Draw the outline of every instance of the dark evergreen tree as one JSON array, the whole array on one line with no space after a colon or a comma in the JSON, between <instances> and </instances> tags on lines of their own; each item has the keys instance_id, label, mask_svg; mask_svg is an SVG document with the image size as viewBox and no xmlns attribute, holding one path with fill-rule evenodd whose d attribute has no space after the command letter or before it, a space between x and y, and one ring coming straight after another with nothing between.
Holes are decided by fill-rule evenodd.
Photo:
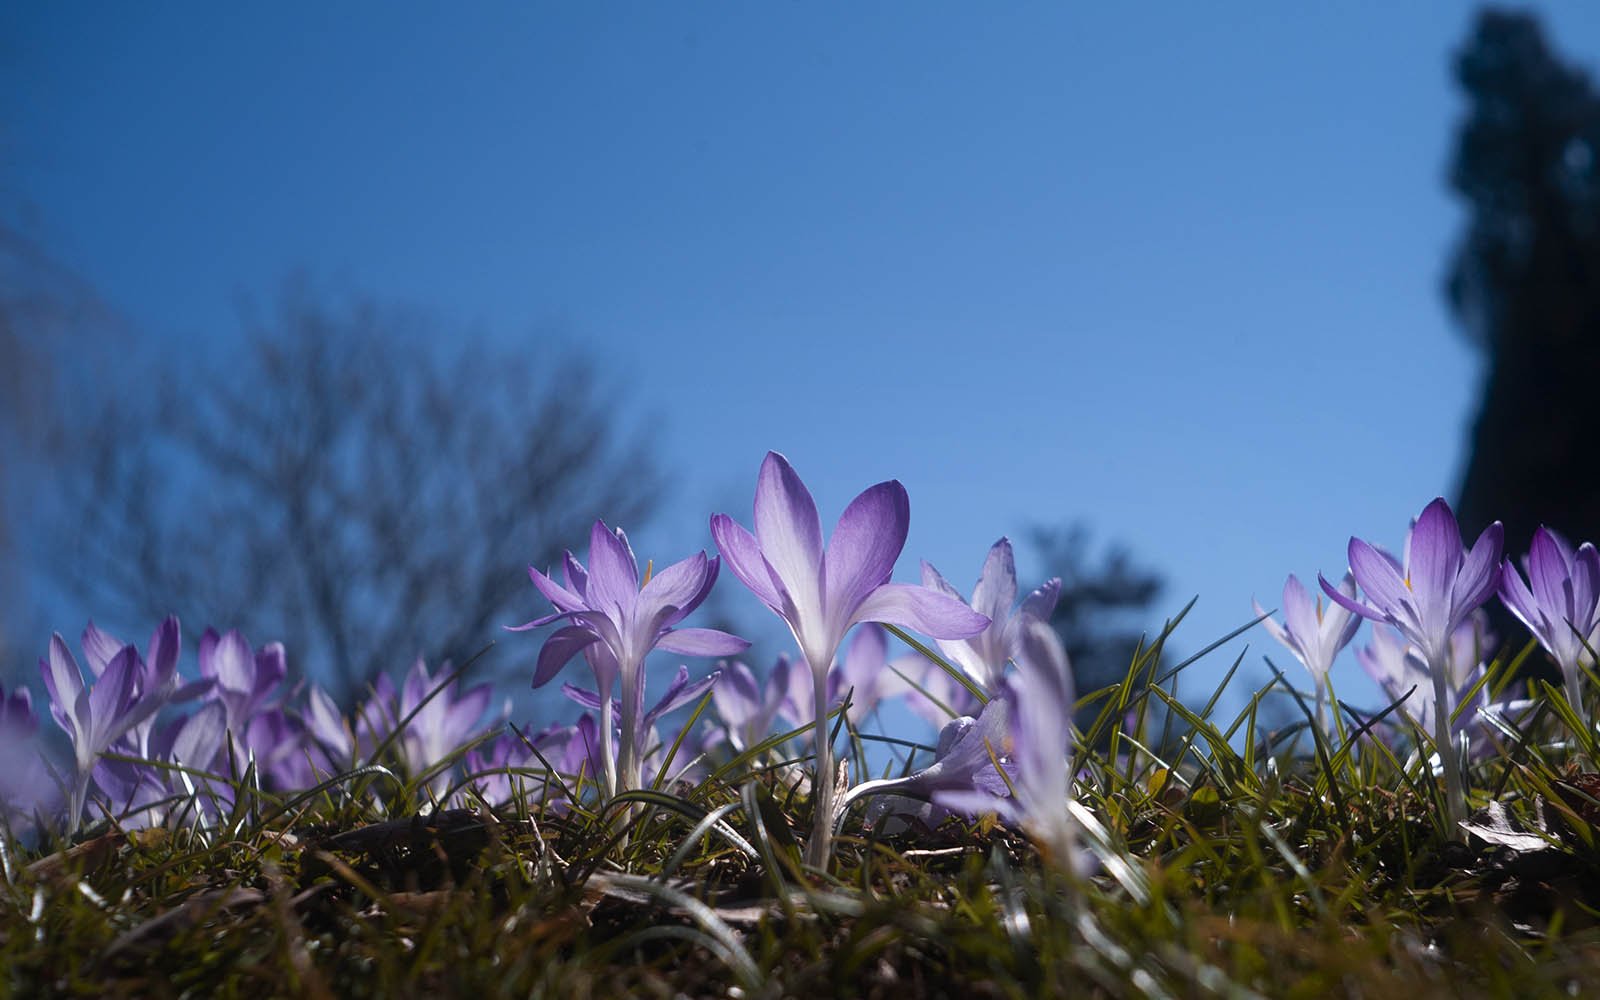
<instances>
[{"instance_id":1,"label":"dark evergreen tree","mask_svg":"<svg viewBox=\"0 0 1600 1000\"><path fill-rule=\"evenodd\" d=\"M1035 529L1033 540L1048 575L1061 576L1061 595L1050 621L1065 645L1080 696L1123 681L1141 641L1150 642L1159 634L1160 623L1150 624L1151 607L1163 588L1161 575L1135 563L1127 550L1114 546L1105 550L1097 561L1091 557L1088 533L1081 525L1074 525L1066 529ZM1159 702L1152 702L1149 718L1160 721L1165 715ZM1091 723L1101 706L1097 705L1080 723Z\"/></svg>"},{"instance_id":2,"label":"dark evergreen tree","mask_svg":"<svg viewBox=\"0 0 1600 1000\"><path fill-rule=\"evenodd\" d=\"M1485 10L1456 62L1456 75L1470 103L1457 142L1450 182L1467 206L1470 217L1449 269L1446 294L1457 320L1487 361L1484 391L1459 495L1458 515L1469 537L1495 519L1505 522L1507 551L1520 556L1541 522L1578 540L1600 540L1600 406L1596 405L1600 358L1600 101L1586 73L1563 63L1548 45L1536 20L1529 14Z\"/></svg>"}]
</instances>

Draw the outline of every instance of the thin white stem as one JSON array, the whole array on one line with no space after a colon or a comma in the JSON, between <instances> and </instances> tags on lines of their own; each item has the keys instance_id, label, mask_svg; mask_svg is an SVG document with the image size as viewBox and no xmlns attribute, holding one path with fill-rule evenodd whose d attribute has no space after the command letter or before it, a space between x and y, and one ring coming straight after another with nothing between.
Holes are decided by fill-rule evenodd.
<instances>
[{"instance_id":1,"label":"thin white stem","mask_svg":"<svg viewBox=\"0 0 1600 1000\"><path fill-rule=\"evenodd\" d=\"M1460 823L1466 819L1466 801L1456 746L1451 727L1451 717L1454 711L1454 698L1448 678L1449 665L1447 655L1434 658L1429 664L1435 692L1434 737L1445 779L1446 806L1450 826L1449 833L1453 836L1457 835Z\"/></svg>"},{"instance_id":2,"label":"thin white stem","mask_svg":"<svg viewBox=\"0 0 1600 1000\"><path fill-rule=\"evenodd\" d=\"M68 818L68 836L75 835L80 828L91 776L88 770L80 769L73 787L70 798Z\"/></svg>"},{"instance_id":3,"label":"thin white stem","mask_svg":"<svg viewBox=\"0 0 1600 1000\"><path fill-rule=\"evenodd\" d=\"M1581 668L1575 667L1570 670L1563 670L1563 675L1566 697L1572 709L1584 726L1590 730L1578 743L1578 747L1586 746L1592 738L1592 726L1583 699ZM1595 765L1595 761L1590 761L1586 769L1592 771Z\"/></svg>"},{"instance_id":4,"label":"thin white stem","mask_svg":"<svg viewBox=\"0 0 1600 1000\"><path fill-rule=\"evenodd\" d=\"M639 727L638 721L642 710L642 694L639 683L639 673L635 671L632 677L624 673L622 688L621 744L618 780L622 791L634 790L641 786L641 749L638 745Z\"/></svg>"},{"instance_id":5,"label":"thin white stem","mask_svg":"<svg viewBox=\"0 0 1600 1000\"><path fill-rule=\"evenodd\" d=\"M827 670L818 671L813 668L815 717L815 769L813 781L813 801L815 810L812 835L807 847L806 863L814 868L827 869L831 856L831 844L833 836L832 807L834 781L831 740L827 721Z\"/></svg>"},{"instance_id":6,"label":"thin white stem","mask_svg":"<svg viewBox=\"0 0 1600 1000\"><path fill-rule=\"evenodd\" d=\"M609 801L617 792L617 773L613 745L613 706L608 691L602 693L600 711L599 737L602 774L602 789L605 800Z\"/></svg>"}]
</instances>

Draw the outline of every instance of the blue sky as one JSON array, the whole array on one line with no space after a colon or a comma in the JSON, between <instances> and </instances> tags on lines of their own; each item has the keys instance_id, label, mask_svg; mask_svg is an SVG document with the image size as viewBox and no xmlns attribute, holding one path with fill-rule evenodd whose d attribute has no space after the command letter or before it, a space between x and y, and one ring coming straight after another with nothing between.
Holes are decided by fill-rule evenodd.
<instances>
[{"instance_id":1,"label":"blue sky","mask_svg":"<svg viewBox=\"0 0 1600 1000\"><path fill-rule=\"evenodd\" d=\"M671 559L708 540L706 514L723 508L744 517L763 452L786 451L830 518L864 485L896 476L910 491L914 523L901 578L924 556L965 587L996 536L1078 519L1168 576L1163 612L1201 597L1177 644L1192 650L1248 619L1252 593L1273 606L1285 573L1340 572L1351 533L1393 544L1428 499L1454 490L1476 392L1477 360L1450 326L1438 284L1462 217L1443 180L1460 107L1447 64L1472 20L1466 5L858 5L853 9L771 4L283 5L240 12L196 5L37 4L0 10L0 196L27 211L35 235L128 314L150 352L176 361L235 350L239 296L269 299L288 271L429 308L509 341L549 328L590 348L624 390L618 412L662 423L662 455L678 495L637 547ZM1557 50L1593 68L1600 56L1600 7L1540 7Z\"/></svg>"}]
</instances>

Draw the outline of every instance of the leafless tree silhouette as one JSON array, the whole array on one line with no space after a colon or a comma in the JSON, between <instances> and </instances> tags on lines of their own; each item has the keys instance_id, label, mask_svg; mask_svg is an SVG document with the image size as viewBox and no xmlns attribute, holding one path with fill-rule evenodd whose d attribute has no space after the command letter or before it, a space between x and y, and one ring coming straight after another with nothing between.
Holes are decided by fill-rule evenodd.
<instances>
[{"instance_id":1,"label":"leafless tree silhouette","mask_svg":"<svg viewBox=\"0 0 1600 1000\"><path fill-rule=\"evenodd\" d=\"M580 543L594 517L632 526L648 516L661 485L643 433L622 429L593 369L570 353L515 353L447 329L434 320L366 300L332 302L292 282L266 318L247 318L244 359L200 373L167 364L154 407L118 400L105 407L87 437L92 450L62 501L56 560L71 592L87 605L152 619L177 609L187 624L242 627L254 637L286 641L293 671L314 674L347 706L380 674L405 668L415 656L466 658L537 609L524 566L551 566L564 548Z\"/></svg>"}]
</instances>

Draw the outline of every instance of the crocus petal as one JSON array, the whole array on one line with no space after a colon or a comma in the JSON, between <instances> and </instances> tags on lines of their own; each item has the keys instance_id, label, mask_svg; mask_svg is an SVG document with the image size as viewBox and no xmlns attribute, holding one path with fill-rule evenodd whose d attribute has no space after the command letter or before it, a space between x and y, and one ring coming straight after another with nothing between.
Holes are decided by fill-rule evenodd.
<instances>
[{"instance_id":1,"label":"crocus petal","mask_svg":"<svg viewBox=\"0 0 1600 1000\"><path fill-rule=\"evenodd\" d=\"M146 653L146 693L166 688L175 679L176 665L181 651L181 633L178 617L170 614L153 632Z\"/></svg>"},{"instance_id":2,"label":"crocus petal","mask_svg":"<svg viewBox=\"0 0 1600 1000\"><path fill-rule=\"evenodd\" d=\"M444 742L452 748L471 739L491 700L493 693L491 685L479 684L465 691L452 703L448 704L445 719L446 732Z\"/></svg>"},{"instance_id":3,"label":"crocus petal","mask_svg":"<svg viewBox=\"0 0 1600 1000\"><path fill-rule=\"evenodd\" d=\"M103 674L107 666L126 644L100 629L91 620L87 624L81 636L80 644L89 672L97 678Z\"/></svg>"},{"instance_id":4,"label":"crocus petal","mask_svg":"<svg viewBox=\"0 0 1600 1000\"><path fill-rule=\"evenodd\" d=\"M710 520L710 529L721 556L740 581L771 609L781 612L785 602L774 583L773 575L765 560L756 537L728 515L716 513Z\"/></svg>"},{"instance_id":5,"label":"crocus petal","mask_svg":"<svg viewBox=\"0 0 1600 1000\"><path fill-rule=\"evenodd\" d=\"M925 560L921 562L922 581L924 586L959 600L965 600L962 596L939 572L932 564Z\"/></svg>"},{"instance_id":6,"label":"crocus petal","mask_svg":"<svg viewBox=\"0 0 1600 1000\"><path fill-rule=\"evenodd\" d=\"M570 611L562 612L558 611L554 613L534 619L520 625L510 625L502 626L503 631L520 632L535 630L561 620L572 619L582 611Z\"/></svg>"},{"instance_id":7,"label":"crocus petal","mask_svg":"<svg viewBox=\"0 0 1600 1000\"><path fill-rule=\"evenodd\" d=\"M1002 621L1010 615L1018 591L1013 548L1008 538L1002 537L991 548L987 556L978 581L973 590L971 604L974 609L996 621Z\"/></svg>"},{"instance_id":8,"label":"crocus petal","mask_svg":"<svg viewBox=\"0 0 1600 1000\"><path fill-rule=\"evenodd\" d=\"M175 762L187 766L204 770L209 769L221 751L226 728L224 707L221 702L210 702L182 722L173 739L171 755Z\"/></svg>"},{"instance_id":9,"label":"crocus petal","mask_svg":"<svg viewBox=\"0 0 1600 1000\"><path fill-rule=\"evenodd\" d=\"M1600 552L1593 544L1585 542L1574 553L1573 564L1574 602L1576 610L1592 625L1600 614Z\"/></svg>"},{"instance_id":10,"label":"crocus petal","mask_svg":"<svg viewBox=\"0 0 1600 1000\"><path fill-rule=\"evenodd\" d=\"M563 567L566 589L581 599L586 595L588 583L588 572L576 558L570 550L564 552Z\"/></svg>"},{"instance_id":11,"label":"crocus petal","mask_svg":"<svg viewBox=\"0 0 1600 1000\"><path fill-rule=\"evenodd\" d=\"M263 647L257 654L255 660L255 682L253 693L257 698L264 696L282 681L287 674L286 653L282 642L272 642Z\"/></svg>"},{"instance_id":12,"label":"crocus petal","mask_svg":"<svg viewBox=\"0 0 1600 1000\"><path fill-rule=\"evenodd\" d=\"M1405 560L1406 578L1410 579L1412 591L1418 594L1448 594L1461 567L1461 529L1444 498L1437 498L1422 510L1406 541Z\"/></svg>"},{"instance_id":13,"label":"crocus petal","mask_svg":"<svg viewBox=\"0 0 1600 1000\"><path fill-rule=\"evenodd\" d=\"M354 752L349 730L330 697L319 687L314 685L308 690L306 720L312 736L330 753L336 758L336 763L348 762Z\"/></svg>"},{"instance_id":14,"label":"crocus petal","mask_svg":"<svg viewBox=\"0 0 1600 1000\"><path fill-rule=\"evenodd\" d=\"M1527 558L1528 580L1529 588L1538 606L1548 611L1559 609L1565 611L1566 598L1565 589L1571 577L1571 561L1563 558L1562 547L1551 531L1542 526L1534 533Z\"/></svg>"},{"instance_id":15,"label":"crocus petal","mask_svg":"<svg viewBox=\"0 0 1600 1000\"><path fill-rule=\"evenodd\" d=\"M585 596L589 607L607 614L619 622L634 611L639 591L639 582L637 562L624 537L608 529L604 522L597 520L592 528L588 567L589 579Z\"/></svg>"},{"instance_id":16,"label":"crocus petal","mask_svg":"<svg viewBox=\"0 0 1600 1000\"><path fill-rule=\"evenodd\" d=\"M1251 604L1256 616L1261 619L1260 623L1273 639L1292 650L1295 648L1284 627L1270 617L1268 611L1262 607L1258 601L1252 598Z\"/></svg>"},{"instance_id":17,"label":"crocus petal","mask_svg":"<svg viewBox=\"0 0 1600 1000\"><path fill-rule=\"evenodd\" d=\"M1407 583L1401 566L1387 553L1358 538L1351 538L1347 552L1350 569L1374 609L1391 616L1397 607L1414 607L1411 588ZM1323 588L1329 597L1343 604L1343 596L1325 582ZM1350 608L1357 613L1362 614L1357 608Z\"/></svg>"},{"instance_id":18,"label":"crocus petal","mask_svg":"<svg viewBox=\"0 0 1600 1000\"><path fill-rule=\"evenodd\" d=\"M561 612L571 612L584 609L588 606L583 598L561 586L552 579L532 566L528 566L528 570L530 578L538 590Z\"/></svg>"},{"instance_id":19,"label":"crocus petal","mask_svg":"<svg viewBox=\"0 0 1600 1000\"><path fill-rule=\"evenodd\" d=\"M1302 639L1316 635L1319 625L1316 606L1310 595L1297 577L1291 574L1286 580L1282 593L1284 624L1289 633Z\"/></svg>"},{"instance_id":20,"label":"crocus petal","mask_svg":"<svg viewBox=\"0 0 1600 1000\"><path fill-rule=\"evenodd\" d=\"M130 709L134 700L135 686L139 678L140 663L136 647L126 646L108 665L105 672L88 691L88 725L85 729L92 732L90 750L97 753L105 749L133 725L142 720L143 714L136 719Z\"/></svg>"},{"instance_id":21,"label":"crocus petal","mask_svg":"<svg viewBox=\"0 0 1600 1000\"><path fill-rule=\"evenodd\" d=\"M760 470L754 504L754 534L759 543L759 549L797 606L809 614L817 612L823 548L820 521L813 498L786 459L776 452L769 452Z\"/></svg>"},{"instance_id":22,"label":"crocus petal","mask_svg":"<svg viewBox=\"0 0 1600 1000\"><path fill-rule=\"evenodd\" d=\"M1059 599L1062 583L1060 577L1053 577L1024 598L1019 610L1021 614L1030 616L1039 620L1048 622L1052 616Z\"/></svg>"},{"instance_id":23,"label":"crocus petal","mask_svg":"<svg viewBox=\"0 0 1600 1000\"><path fill-rule=\"evenodd\" d=\"M576 655L596 642L597 638L592 631L576 626L569 626L558 630L547 639L538 656L532 687L538 688L549 682Z\"/></svg>"},{"instance_id":24,"label":"crocus petal","mask_svg":"<svg viewBox=\"0 0 1600 1000\"><path fill-rule=\"evenodd\" d=\"M1498 582L1503 544L1503 525L1496 520L1485 529L1461 561L1451 590L1453 620L1451 628L1467 614L1481 605L1492 595Z\"/></svg>"},{"instance_id":25,"label":"crocus petal","mask_svg":"<svg viewBox=\"0 0 1600 1000\"><path fill-rule=\"evenodd\" d=\"M52 636L47 658L40 660L41 675L49 695L56 720L75 742L88 733L79 734L75 733L76 723L69 724L68 720L74 719L73 708L84 691L84 681L79 667L61 636L57 633Z\"/></svg>"},{"instance_id":26,"label":"crocus petal","mask_svg":"<svg viewBox=\"0 0 1600 1000\"><path fill-rule=\"evenodd\" d=\"M437 685L431 676L423 658L419 656L408 671L402 684L398 714L402 718L413 713L432 692ZM440 673L448 673L447 668ZM439 700L435 697L434 704Z\"/></svg>"},{"instance_id":27,"label":"crocus petal","mask_svg":"<svg viewBox=\"0 0 1600 1000\"><path fill-rule=\"evenodd\" d=\"M687 666L680 666L672 682L656 705L646 713L643 720L646 727L654 725L660 718L681 707L695 702L716 684L721 675L721 671L714 671L703 678L690 682Z\"/></svg>"},{"instance_id":28,"label":"crocus petal","mask_svg":"<svg viewBox=\"0 0 1600 1000\"><path fill-rule=\"evenodd\" d=\"M1507 561L1502 564L1499 593L1505 606L1535 634L1540 634L1542 626L1536 601L1528 586L1511 561Z\"/></svg>"},{"instance_id":29,"label":"crocus petal","mask_svg":"<svg viewBox=\"0 0 1600 1000\"><path fill-rule=\"evenodd\" d=\"M250 692L254 686L254 655L248 643L238 630L230 630L214 644L208 661L202 661L202 672L215 678L222 689L234 692ZM204 665L209 661L209 671Z\"/></svg>"},{"instance_id":30,"label":"crocus petal","mask_svg":"<svg viewBox=\"0 0 1600 1000\"><path fill-rule=\"evenodd\" d=\"M602 699L600 695L569 683L564 683L561 689L564 696L580 706L592 711L599 711L602 705Z\"/></svg>"},{"instance_id":31,"label":"crocus petal","mask_svg":"<svg viewBox=\"0 0 1600 1000\"><path fill-rule=\"evenodd\" d=\"M693 599L702 592L707 569L707 558L704 552L700 552L667 567L654 574L638 593L635 614L645 642L653 639L656 632L682 619L694 610Z\"/></svg>"},{"instance_id":32,"label":"crocus petal","mask_svg":"<svg viewBox=\"0 0 1600 1000\"><path fill-rule=\"evenodd\" d=\"M879 586L857 607L848 624L869 621L909 628L935 638L968 638L981 632L990 624L990 618L974 611L963 602L920 586L888 583Z\"/></svg>"},{"instance_id":33,"label":"crocus petal","mask_svg":"<svg viewBox=\"0 0 1600 1000\"><path fill-rule=\"evenodd\" d=\"M763 701L761 688L749 667L740 662L733 662L722 668L722 680L713 691L713 701L717 714L729 729L738 730L758 717L761 712Z\"/></svg>"},{"instance_id":34,"label":"crocus petal","mask_svg":"<svg viewBox=\"0 0 1600 1000\"><path fill-rule=\"evenodd\" d=\"M846 618L877 587L889 580L906 539L909 527L909 499L902 485L892 480L871 486L851 501L839 518L823 562L825 603L831 614Z\"/></svg>"},{"instance_id":35,"label":"crocus petal","mask_svg":"<svg viewBox=\"0 0 1600 1000\"><path fill-rule=\"evenodd\" d=\"M655 647L663 650L689 656L727 656L736 655L749 648L750 644L747 640L716 629L692 627L667 630L661 636Z\"/></svg>"}]
</instances>

